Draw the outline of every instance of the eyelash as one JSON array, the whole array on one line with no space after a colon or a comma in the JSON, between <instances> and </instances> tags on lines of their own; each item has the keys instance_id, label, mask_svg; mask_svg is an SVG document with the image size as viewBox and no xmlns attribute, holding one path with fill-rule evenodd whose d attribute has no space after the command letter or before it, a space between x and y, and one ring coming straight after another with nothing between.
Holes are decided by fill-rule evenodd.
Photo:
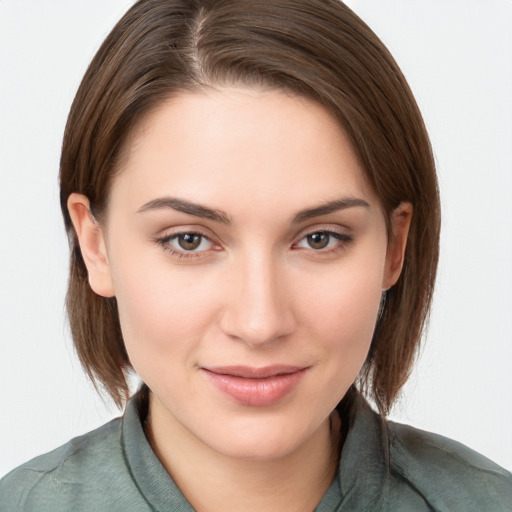
<instances>
[{"instance_id":1,"label":"eyelash","mask_svg":"<svg viewBox=\"0 0 512 512\"><path fill-rule=\"evenodd\" d=\"M179 238L180 236L189 235L197 236L201 237L201 241L206 240L213 244L213 242L208 236L203 233L196 231L190 230L192 231L186 231L178 232L155 239L155 242L163 248L163 250L169 253L173 256L179 258L194 258L201 257L205 251L187 251L183 249L179 250L175 249L170 243L171 241Z\"/></svg>"},{"instance_id":2,"label":"eyelash","mask_svg":"<svg viewBox=\"0 0 512 512\"><path fill-rule=\"evenodd\" d=\"M170 243L171 241L177 239L181 236L190 235L202 237L201 244L204 239L214 245L214 242L206 235L198 231L182 231L154 239L155 241L163 250L180 259L187 258L193 258L204 257L203 253L207 252L207 250L199 251L176 250ZM318 234L327 235L332 238L336 239L339 243L334 247L323 249L303 248L315 252L314 253L323 255L336 253L341 250L354 241L353 237L333 230L325 229L319 229L304 234L297 243L294 243L292 247L296 250L302 250L304 249L296 246L309 236Z\"/></svg>"},{"instance_id":3,"label":"eyelash","mask_svg":"<svg viewBox=\"0 0 512 512\"><path fill-rule=\"evenodd\" d=\"M326 235L330 237L330 239L334 239L338 242L334 247L326 248L315 249L311 247L303 249L311 250L315 253L322 254L331 254L336 252L344 248L352 242L353 242L353 238L349 235L332 230L326 229L322 229L308 232L300 238L299 242L292 245L295 247L301 242L311 236L316 235ZM328 244L331 243L332 240L328 240ZM296 248L299 250L302 248Z\"/></svg>"}]
</instances>

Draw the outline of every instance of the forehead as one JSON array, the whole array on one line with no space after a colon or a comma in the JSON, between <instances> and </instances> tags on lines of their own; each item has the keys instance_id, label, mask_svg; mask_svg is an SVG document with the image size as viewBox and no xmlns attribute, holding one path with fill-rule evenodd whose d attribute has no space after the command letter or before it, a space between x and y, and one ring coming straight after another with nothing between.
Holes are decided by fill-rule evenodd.
<instances>
[{"instance_id":1,"label":"forehead","mask_svg":"<svg viewBox=\"0 0 512 512\"><path fill-rule=\"evenodd\" d=\"M135 209L145 202L167 194L210 204L212 200L225 211L231 206L236 210L251 204L262 206L273 200L291 208L301 208L305 205L338 198L342 195L361 196L376 202L354 150L340 125L327 111L314 101L282 91L227 88L195 93L183 93L173 97L145 116L136 127L128 140L123 165L112 186L111 204L119 200L129 201Z\"/></svg>"}]
</instances>

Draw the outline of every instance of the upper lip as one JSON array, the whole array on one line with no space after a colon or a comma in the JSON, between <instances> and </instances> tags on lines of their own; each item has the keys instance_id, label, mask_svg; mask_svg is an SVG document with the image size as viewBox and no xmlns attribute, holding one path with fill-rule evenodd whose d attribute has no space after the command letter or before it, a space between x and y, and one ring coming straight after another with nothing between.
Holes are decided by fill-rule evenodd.
<instances>
[{"instance_id":1,"label":"upper lip","mask_svg":"<svg viewBox=\"0 0 512 512\"><path fill-rule=\"evenodd\" d=\"M255 367L239 365L231 366L223 366L203 367L203 369L217 374L256 379L261 378L266 378L281 375L294 373L302 370L306 368L305 366L298 366L277 364L263 367Z\"/></svg>"}]
</instances>

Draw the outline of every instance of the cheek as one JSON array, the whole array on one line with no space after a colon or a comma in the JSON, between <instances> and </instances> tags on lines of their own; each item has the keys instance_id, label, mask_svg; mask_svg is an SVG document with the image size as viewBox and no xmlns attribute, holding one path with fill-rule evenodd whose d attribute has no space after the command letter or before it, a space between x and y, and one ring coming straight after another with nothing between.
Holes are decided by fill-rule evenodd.
<instances>
[{"instance_id":1,"label":"cheek","mask_svg":"<svg viewBox=\"0 0 512 512\"><path fill-rule=\"evenodd\" d=\"M310 321L319 328L330 334L329 339L337 336L341 339L351 340L355 342L367 340L372 337L378 312L382 291L381 287L382 277L382 266L375 262L366 264L360 261L355 265L344 265L324 276L317 276L316 282L310 284L309 290L296 291L297 296L302 297L301 311L309 311Z\"/></svg>"},{"instance_id":2,"label":"cheek","mask_svg":"<svg viewBox=\"0 0 512 512\"><path fill-rule=\"evenodd\" d=\"M367 356L375 328L381 297L382 266L376 261L363 263L360 259L357 265L345 264L322 279L318 279L315 287L308 293L304 290L296 294L302 297L301 311L304 313L303 320L309 331L308 339L315 339L318 346L320 356L324 356L327 362L325 370L326 388L331 391L335 402L341 398L357 376Z\"/></svg>"},{"instance_id":3,"label":"cheek","mask_svg":"<svg viewBox=\"0 0 512 512\"><path fill-rule=\"evenodd\" d=\"M361 277L356 282L350 281L344 284L344 288L340 294L337 304L333 306L334 311L332 313L333 321L338 327L341 325L345 326L347 337L356 341L359 340L369 343L373 334L380 301L381 295L380 280Z\"/></svg>"},{"instance_id":4,"label":"cheek","mask_svg":"<svg viewBox=\"0 0 512 512\"><path fill-rule=\"evenodd\" d=\"M340 371L351 383L359 372L367 356L374 332L380 298L379 291L361 287L351 293L347 289L347 293L337 297L338 303L327 302L322 309L325 313L322 318L323 326L319 338L323 338L328 344L327 349L331 357L330 363L334 374Z\"/></svg>"},{"instance_id":5,"label":"cheek","mask_svg":"<svg viewBox=\"0 0 512 512\"><path fill-rule=\"evenodd\" d=\"M189 269L173 269L164 256L145 262L140 258L126 258L114 269L113 279L118 305L121 327L127 352L134 367L142 377L145 373L144 368L157 365L159 361L168 363L186 359L195 347L205 325L212 322L215 316L214 305L219 302L214 298L216 287L207 277L194 275Z\"/></svg>"}]
</instances>

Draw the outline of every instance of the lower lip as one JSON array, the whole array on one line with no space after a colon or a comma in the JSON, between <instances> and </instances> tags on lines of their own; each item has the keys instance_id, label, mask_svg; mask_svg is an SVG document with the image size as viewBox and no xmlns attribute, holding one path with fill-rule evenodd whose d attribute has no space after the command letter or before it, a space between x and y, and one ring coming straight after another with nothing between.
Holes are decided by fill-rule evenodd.
<instances>
[{"instance_id":1,"label":"lower lip","mask_svg":"<svg viewBox=\"0 0 512 512\"><path fill-rule=\"evenodd\" d=\"M302 369L295 372L277 375L265 378L247 378L225 374L219 374L203 369L203 373L215 387L230 397L236 402L243 405L258 407L267 406L278 402L291 393L298 384L305 373L307 369Z\"/></svg>"}]
</instances>

